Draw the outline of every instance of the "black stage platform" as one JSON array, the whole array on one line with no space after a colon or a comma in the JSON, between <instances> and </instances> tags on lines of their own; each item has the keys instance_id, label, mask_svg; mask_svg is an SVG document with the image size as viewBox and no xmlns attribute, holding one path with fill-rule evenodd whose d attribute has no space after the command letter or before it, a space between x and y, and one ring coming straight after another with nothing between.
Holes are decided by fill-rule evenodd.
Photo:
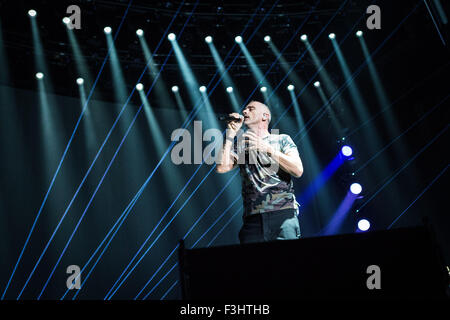
<instances>
[{"instance_id":1,"label":"black stage platform","mask_svg":"<svg viewBox=\"0 0 450 320\"><path fill-rule=\"evenodd\" d=\"M447 280L445 268L441 262L439 251L426 227L417 227L384 231L293 240L198 249L180 249L180 259L183 296L186 299L216 300L221 299L264 299L345 298L437 298L446 296ZM376 283L374 270L368 266L379 266L379 288L368 289L368 285Z\"/></svg>"}]
</instances>

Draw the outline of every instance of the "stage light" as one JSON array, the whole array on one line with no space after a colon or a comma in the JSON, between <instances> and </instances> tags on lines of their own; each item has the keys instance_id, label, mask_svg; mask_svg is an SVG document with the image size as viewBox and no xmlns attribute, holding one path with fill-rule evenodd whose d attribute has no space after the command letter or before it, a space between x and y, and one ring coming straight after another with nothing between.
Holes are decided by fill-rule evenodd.
<instances>
[{"instance_id":1,"label":"stage light","mask_svg":"<svg viewBox=\"0 0 450 320\"><path fill-rule=\"evenodd\" d=\"M168 36L168 40L173 41L176 39L176 35L174 33L170 33Z\"/></svg>"},{"instance_id":2,"label":"stage light","mask_svg":"<svg viewBox=\"0 0 450 320\"><path fill-rule=\"evenodd\" d=\"M320 83L321 82L318 81L314 82L314 87L316 87L316 88L320 87Z\"/></svg>"},{"instance_id":3,"label":"stage light","mask_svg":"<svg viewBox=\"0 0 450 320\"><path fill-rule=\"evenodd\" d=\"M236 44L237 43L241 43L242 41L242 37L240 36L236 36L235 39Z\"/></svg>"},{"instance_id":4,"label":"stage light","mask_svg":"<svg viewBox=\"0 0 450 320\"><path fill-rule=\"evenodd\" d=\"M306 34L304 34L300 37L301 41L303 41L304 42L308 40L306 39L308 39Z\"/></svg>"},{"instance_id":5,"label":"stage light","mask_svg":"<svg viewBox=\"0 0 450 320\"><path fill-rule=\"evenodd\" d=\"M349 157L352 155L353 151L351 147L346 145L341 148L341 152L344 156Z\"/></svg>"},{"instance_id":6,"label":"stage light","mask_svg":"<svg viewBox=\"0 0 450 320\"><path fill-rule=\"evenodd\" d=\"M205 36L205 42L208 43L212 43L213 39L211 36L207 36L206 38Z\"/></svg>"},{"instance_id":7,"label":"stage light","mask_svg":"<svg viewBox=\"0 0 450 320\"><path fill-rule=\"evenodd\" d=\"M35 73L37 74L35 75L37 79L42 79L44 76L45 75L41 72L37 72L39 73Z\"/></svg>"},{"instance_id":8,"label":"stage light","mask_svg":"<svg viewBox=\"0 0 450 320\"><path fill-rule=\"evenodd\" d=\"M203 93L206 92L206 87L205 86L201 86L199 89L199 91Z\"/></svg>"},{"instance_id":9,"label":"stage light","mask_svg":"<svg viewBox=\"0 0 450 320\"><path fill-rule=\"evenodd\" d=\"M293 91L295 87L293 86L295 85L289 84L287 87L287 88L289 91Z\"/></svg>"},{"instance_id":10,"label":"stage light","mask_svg":"<svg viewBox=\"0 0 450 320\"><path fill-rule=\"evenodd\" d=\"M357 38L358 37L361 37L363 34L364 33L360 30L359 29L356 33Z\"/></svg>"},{"instance_id":11,"label":"stage light","mask_svg":"<svg viewBox=\"0 0 450 320\"><path fill-rule=\"evenodd\" d=\"M104 33L106 34L110 34L112 30L111 27L108 26L104 28Z\"/></svg>"},{"instance_id":12,"label":"stage light","mask_svg":"<svg viewBox=\"0 0 450 320\"><path fill-rule=\"evenodd\" d=\"M66 25L70 23L70 18L66 17L65 16L62 20L65 25L66 23Z\"/></svg>"},{"instance_id":13,"label":"stage light","mask_svg":"<svg viewBox=\"0 0 450 320\"><path fill-rule=\"evenodd\" d=\"M228 93L232 93L233 92L233 88L231 87L227 87L226 90Z\"/></svg>"},{"instance_id":14,"label":"stage light","mask_svg":"<svg viewBox=\"0 0 450 320\"><path fill-rule=\"evenodd\" d=\"M361 231L367 231L370 227L370 223L369 221L365 219L362 219L358 221L358 229Z\"/></svg>"},{"instance_id":15,"label":"stage light","mask_svg":"<svg viewBox=\"0 0 450 320\"><path fill-rule=\"evenodd\" d=\"M142 91L143 89L143 84L142 83L138 83L136 86L136 88L138 91Z\"/></svg>"},{"instance_id":16,"label":"stage light","mask_svg":"<svg viewBox=\"0 0 450 320\"><path fill-rule=\"evenodd\" d=\"M263 86L263 87L260 88L260 91L263 92L263 93L267 91L267 88Z\"/></svg>"},{"instance_id":17,"label":"stage light","mask_svg":"<svg viewBox=\"0 0 450 320\"><path fill-rule=\"evenodd\" d=\"M328 37L330 37L328 38L332 40L335 39L335 34L334 33L330 33Z\"/></svg>"},{"instance_id":18,"label":"stage light","mask_svg":"<svg viewBox=\"0 0 450 320\"><path fill-rule=\"evenodd\" d=\"M78 85L82 85L84 83L84 79L80 77L81 78L77 78L76 81Z\"/></svg>"},{"instance_id":19,"label":"stage light","mask_svg":"<svg viewBox=\"0 0 450 320\"><path fill-rule=\"evenodd\" d=\"M266 42L269 42L271 39L272 38L268 35L267 34L264 38L265 43Z\"/></svg>"},{"instance_id":20,"label":"stage light","mask_svg":"<svg viewBox=\"0 0 450 320\"><path fill-rule=\"evenodd\" d=\"M356 195L360 194L362 190L362 189L361 185L357 183L353 183L350 187L351 194L352 193Z\"/></svg>"},{"instance_id":21,"label":"stage light","mask_svg":"<svg viewBox=\"0 0 450 320\"><path fill-rule=\"evenodd\" d=\"M34 10L32 9L28 11L28 15L31 17L35 17L37 14L38 13Z\"/></svg>"},{"instance_id":22,"label":"stage light","mask_svg":"<svg viewBox=\"0 0 450 320\"><path fill-rule=\"evenodd\" d=\"M144 31L141 29L137 29L136 32L137 36L141 37L142 35L143 37Z\"/></svg>"},{"instance_id":23,"label":"stage light","mask_svg":"<svg viewBox=\"0 0 450 320\"><path fill-rule=\"evenodd\" d=\"M172 88L172 92L178 92L179 90L178 86L172 86L171 90Z\"/></svg>"}]
</instances>

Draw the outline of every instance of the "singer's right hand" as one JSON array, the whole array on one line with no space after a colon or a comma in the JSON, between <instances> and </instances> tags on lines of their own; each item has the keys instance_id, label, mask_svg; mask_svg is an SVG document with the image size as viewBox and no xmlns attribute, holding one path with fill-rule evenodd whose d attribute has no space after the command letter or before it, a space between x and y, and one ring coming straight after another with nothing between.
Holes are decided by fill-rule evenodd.
<instances>
[{"instance_id":1,"label":"singer's right hand","mask_svg":"<svg viewBox=\"0 0 450 320\"><path fill-rule=\"evenodd\" d=\"M232 138L234 138L239 130L242 126L244 118L243 117L243 116L238 113L233 113L229 114L230 117L239 118L240 118L240 121L229 121L227 124L227 137Z\"/></svg>"}]
</instances>

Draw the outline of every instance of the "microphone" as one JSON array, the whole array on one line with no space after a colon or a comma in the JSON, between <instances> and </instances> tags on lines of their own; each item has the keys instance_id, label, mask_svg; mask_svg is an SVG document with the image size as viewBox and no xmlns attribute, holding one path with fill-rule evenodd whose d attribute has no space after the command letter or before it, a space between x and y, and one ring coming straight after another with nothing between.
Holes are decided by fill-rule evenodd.
<instances>
[{"instance_id":1,"label":"microphone","mask_svg":"<svg viewBox=\"0 0 450 320\"><path fill-rule=\"evenodd\" d=\"M239 115L239 118L234 117L229 115L225 116L220 116L218 117L219 121L223 121L230 122L232 121L239 122L245 118L241 115Z\"/></svg>"}]
</instances>

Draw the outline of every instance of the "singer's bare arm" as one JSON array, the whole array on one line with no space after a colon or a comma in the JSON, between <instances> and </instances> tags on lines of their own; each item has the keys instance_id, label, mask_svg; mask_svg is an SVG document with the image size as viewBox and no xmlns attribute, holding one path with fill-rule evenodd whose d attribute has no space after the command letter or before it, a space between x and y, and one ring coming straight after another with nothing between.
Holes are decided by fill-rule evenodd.
<instances>
[{"instance_id":1,"label":"singer's bare arm","mask_svg":"<svg viewBox=\"0 0 450 320\"><path fill-rule=\"evenodd\" d=\"M298 178L302 176L303 172L303 167L302 162L297 152L292 152L285 154L279 151L272 151L273 153L271 154L273 158L277 160L282 170L283 170L296 178Z\"/></svg>"},{"instance_id":2,"label":"singer's bare arm","mask_svg":"<svg viewBox=\"0 0 450 320\"><path fill-rule=\"evenodd\" d=\"M233 113L229 116L237 118L241 118L241 122L233 121L228 122L227 127L225 138L226 139L220 154L220 157L215 170L219 173L224 173L228 172L232 170L236 167L237 159L231 154L231 150L233 146L233 140L241 126L242 126L243 120L242 116L237 113Z\"/></svg>"},{"instance_id":3,"label":"singer's bare arm","mask_svg":"<svg viewBox=\"0 0 450 320\"><path fill-rule=\"evenodd\" d=\"M276 150L268 143L263 140L258 136L251 132L247 132L242 136L248 138L249 144L249 150L257 150L265 153L270 155L274 160L278 162L282 170L297 178L301 177L303 173L303 165L298 152L294 152L284 153L280 151Z\"/></svg>"},{"instance_id":4,"label":"singer's bare arm","mask_svg":"<svg viewBox=\"0 0 450 320\"><path fill-rule=\"evenodd\" d=\"M219 173L224 173L228 172L232 170L236 167L236 158L232 156L231 151L232 146L233 146L231 138L230 138L226 140L221 151L221 156L218 163L217 162L216 171Z\"/></svg>"}]
</instances>

